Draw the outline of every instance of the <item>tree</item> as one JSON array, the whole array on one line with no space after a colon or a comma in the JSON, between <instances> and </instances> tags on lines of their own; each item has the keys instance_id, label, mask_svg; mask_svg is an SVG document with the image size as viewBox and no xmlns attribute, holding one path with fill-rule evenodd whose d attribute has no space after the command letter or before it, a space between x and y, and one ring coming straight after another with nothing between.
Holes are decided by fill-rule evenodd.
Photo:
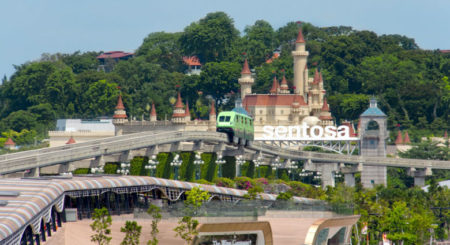
<instances>
[{"instance_id":1,"label":"tree","mask_svg":"<svg viewBox=\"0 0 450 245\"><path fill-rule=\"evenodd\" d=\"M293 194L289 192L280 192L277 197L276 199L278 200L282 200L287 201L292 200L293 196Z\"/></svg>"},{"instance_id":2,"label":"tree","mask_svg":"<svg viewBox=\"0 0 450 245\"><path fill-rule=\"evenodd\" d=\"M121 241L121 245L139 245L139 239L141 232L142 226L139 226L136 221L126 221L126 223L124 227L121 227L121 232L125 232L125 236L122 242Z\"/></svg>"},{"instance_id":3,"label":"tree","mask_svg":"<svg viewBox=\"0 0 450 245\"><path fill-rule=\"evenodd\" d=\"M233 20L228 15L223 12L213 12L215 13L210 13L199 21L193 23L184 29L184 31L180 38L181 46L186 54L191 55L197 55L202 63L213 61L220 61L226 59L235 40L238 39L239 31L234 26Z\"/></svg>"},{"instance_id":4,"label":"tree","mask_svg":"<svg viewBox=\"0 0 450 245\"><path fill-rule=\"evenodd\" d=\"M251 200L255 200L259 195L259 193L262 193L264 191L262 187L257 185L252 187L247 190L247 194L244 194L244 198L247 198Z\"/></svg>"},{"instance_id":5,"label":"tree","mask_svg":"<svg viewBox=\"0 0 450 245\"><path fill-rule=\"evenodd\" d=\"M389 232L387 238L393 241L397 244L398 242L403 241L408 244L412 244L416 239L416 234L411 233L411 225L408 220L410 219L410 212L407 207L405 202L399 201L400 202L395 202L391 209L388 210L386 214L381 221L382 226L384 231Z\"/></svg>"},{"instance_id":6,"label":"tree","mask_svg":"<svg viewBox=\"0 0 450 245\"><path fill-rule=\"evenodd\" d=\"M189 191L186 192L186 197L185 204L188 206L193 208L195 215L198 210L203 204L204 202L208 201L211 196L208 192L203 190L198 187L194 187Z\"/></svg>"},{"instance_id":7,"label":"tree","mask_svg":"<svg viewBox=\"0 0 450 245\"><path fill-rule=\"evenodd\" d=\"M111 226L112 222L111 216L109 215L108 210L104 207L100 209L94 209L94 212L92 218L94 222L90 225L91 229L96 233L90 237L92 242L96 242L100 245L105 245L109 244L109 243L112 238L113 237L107 236L110 235L111 231L109 227Z\"/></svg>"},{"instance_id":8,"label":"tree","mask_svg":"<svg viewBox=\"0 0 450 245\"><path fill-rule=\"evenodd\" d=\"M399 152L399 156L405 158L421 159L438 160L449 160L450 158L450 151L448 147L444 147L438 146L438 142L434 142L430 140L426 140L428 141L422 142L414 146L410 149L404 152Z\"/></svg>"},{"instance_id":9,"label":"tree","mask_svg":"<svg viewBox=\"0 0 450 245\"><path fill-rule=\"evenodd\" d=\"M149 214L152 216L152 220L151 229L152 227L151 233L152 239L147 242L148 245L157 245L159 241L157 238L157 234L159 233L158 224L162 217L160 211L161 213L161 209L155 205L151 204L147 212Z\"/></svg>"},{"instance_id":10,"label":"tree","mask_svg":"<svg viewBox=\"0 0 450 245\"><path fill-rule=\"evenodd\" d=\"M241 69L241 65L237 63L227 62L211 62L204 65L202 69L202 73L200 75L201 84L198 90L203 91L207 93L213 97L216 101L216 103L220 105L224 98L226 94L232 92L230 91L237 92L239 89L237 79L239 78Z\"/></svg>"},{"instance_id":11,"label":"tree","mask_svg":"<svg viewBox=\"0 0 450 245\"><path fill-rule=\"evenodd\" d=\"M199 233L196 229L199 223L198 221L189 216L185 216L177 223L179 224L174 230L176 233L175 237L179 236L181 238L187 243L185 244L191 244L191 241L192 243L194 237Z\"/></svg>"}]
</instances>

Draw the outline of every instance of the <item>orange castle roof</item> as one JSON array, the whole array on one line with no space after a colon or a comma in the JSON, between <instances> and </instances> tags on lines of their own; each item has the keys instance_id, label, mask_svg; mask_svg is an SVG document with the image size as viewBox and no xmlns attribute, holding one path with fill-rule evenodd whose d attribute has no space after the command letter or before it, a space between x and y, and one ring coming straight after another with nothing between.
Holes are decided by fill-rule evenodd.
<instances>
[{"instance_id":1,"label":"orange castle roof","mask_svg":"<svg viewBox=\"0 0 450 245\"><path fill-rule=\"evenodd\" d=\"M151 116L157 116L155 105L156 104L152 103Z\"/></svg>"},{"instance_id":2,"label":"orange castle roof","mask_svg":"<svg viewBox=\"0 0 450 245\"><path fill-rule=\"evenodd\" d=\"M291 106L295 100L299 103L300 106L307 106L307 105L304 100L303 96L296 94L278 94L274 95L270 94L248 94L244 99L243 104L245 104L250 107L255 106Z\"/></svg>"},{"instance_id":3,"label":"orange castle roof","mask_svg":"<svg viewBox=\"0 0 450 245\"><path fill-rule=\"evenodd\" d=\"M276 76L274 76L272 87L270 90L270 93L275 94L276 94L279 87L279 84L276 78Z\"/></svg>"},{"instance_id":4,"label":"orange castle roof","mask_svg":"<svg viewBox=\"0 0 450 245\"><path fill-rule=\"evenodd\" d=\"M180 92L178 92L176 104L175 103L175 108L183 108L184 106L182 102L182 101L181 97Z\"/></svg>"},{"instance_id":5,"label":"orange castle roof","mask_svg":"<svg viewBox=\"0 0 450 245\"><path fill-rule=\"evenodd\" d=\"M118 101L116 106L115 109L122 110L126 109L125 108L123 104L122 98L121 94L119 94Z\"/></svg>"},{"instance_id":6,"label":"orange castle roof","mask_svg":"<svg viewBox=\"0 0 450 245\"><path fill-rule=\"evenodd\" d=\"M397 137L395 141L395 143L396 145L403 144L403 139L401 131L399 129Z\"/></svg>"},{"instance_id":7,"label":"orange castle roof","mask_svg":"<svg viewBox=\"0 0 450 245\"><path fill-rule=\"evenodd\" d=\"M296 43L305 43L304 36L303 38L302 28L300 28L299 31L296 41Z\"/></svg>"},{"instance_id":8,"label":"orange castle roof","mask_svg":"<svg viewBox=\"0 0 450 245\"><path fill-rule=\"evenodd\" d=\"M216 115L215 107L215 103L213 99L211 102L211 107L209 115Z\"/></svg>"},{"instance_id":9,"label":"orange castle roof","mask_svg":"<svg viewBox=\"0 0 450 245\"><path fill-rule=\"evenodd\" d=\"M76 142L72 136L71 136L67 142L65 143L68 144L75 144Z\"/></svg>"},{"instance_id":10,"label":"orange castle roof","mask_svg":"<svg viewBox=\"0 0 450 245\"><path fill-rule=\"evenodd\" d=\"M410 138L408 133L406 130L405 135L403 142L405 144L411 144Z\"/></svg>"},{"instance_id":11,"label":"orange castle roof","mask_svg":"<svg viewBox=\"0 0 450 245\"><path fill-rule=\"evenodd\" d=\"M15 144L15 142L10 138L8 138L6 142L5 141L4 145L9 145L14 146Z\"/></svg>"},{"instance_id":12,"label":"orange castle roof","mask_svg":"<svg viewBox=\"0 0 450 245\"><path fill-rule=\"evenodd\" d=\"M241 72L241 74L251 74L251 71L250 71L247 59L245 59L243 66L243 68Z\"/></svg>"},{"instance_id":13,"label":"orange castle roof","mask_svg":"<svg viewBox=\"0 0 450 245\"><path fill-rule=\"evenodd\" d=\"M323 111L329 112L329 107L327 101L327 100L325 97L323 100L323 105L321 109Z\"/></svg>"}]
</instances>

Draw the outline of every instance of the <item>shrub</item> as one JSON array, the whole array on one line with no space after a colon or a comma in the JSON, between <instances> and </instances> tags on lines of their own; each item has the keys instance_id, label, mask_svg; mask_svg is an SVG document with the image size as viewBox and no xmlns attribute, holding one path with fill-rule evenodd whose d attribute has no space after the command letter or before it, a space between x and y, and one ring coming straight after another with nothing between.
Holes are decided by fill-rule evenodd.
<instances>
[{"instance_id":1,"label":"shrub","mask_svg":"<svg viewBox=\"0 0 450 245\"><path fill-rule=\"evenodd\" d=\"M224 178L224 177L222 178L216 178L215 181L214 180L216 186L222 187L235 188L235 182L232 180L228 178Z\"/></svg>"},{"instance_id":2,"label":"shrub","mask_svg":"<svg viewBox=\"0 0 450 245\"><path fill-rule=\"evenodd\" d=\"M256 186L256 182L252 179L247 177L237 177L233 180L236 182L236 188L241 189L247 190Z\"/></svg>"},{"instance_id":3,"label":"shrub","mask_svg":"<svg viewBox=\"0 0 450 245\"><path fill-rule=\"evenodd\" d=\"M119 169L119 164L117 163L106 163L104 167L104 173L107 174L116 174L118 167Z\"/></svg>"},{"instance_id":4,"label":"shrub","mask_svg":"<svg viewBox=\"0 0 450 245\"><path fill-rule=\"evenodd\" d=\"M73 173L75 175L89 174L90 173L90 169L88 168L80 168L76 169Z\"/></svg>"}]
</instances>

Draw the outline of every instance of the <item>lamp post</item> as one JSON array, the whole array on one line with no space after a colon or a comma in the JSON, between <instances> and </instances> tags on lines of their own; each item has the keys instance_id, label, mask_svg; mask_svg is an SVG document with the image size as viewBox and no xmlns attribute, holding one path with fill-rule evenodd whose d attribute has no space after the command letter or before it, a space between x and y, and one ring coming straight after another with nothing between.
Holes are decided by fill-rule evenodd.
<instances>
[{"instance_id":1,"label":"lamp post","mask_svg":"<svg viewBox=\"0 0 450 245\"><path fill-rule=\"evenodd\" d=\"M174 172L175 176L174 177L175 180L178 180L178 169L181 165L183 160L179 159L179 154L176 154L174 158L170 164L173 168L174 166Z\"/></svg>"},{"instance_id":2,"label":"lamp post","mask_svg":"<svg viewBox=\"0 0 450 245\"><path fill-rule=\"evenodd\" d=\"M272 168L273 171L277 171L275 173L275 178L278 179L278 169L281 168L282 164L280 162L280 158L278 157L277 156L271 164Z\"/></svg>"},{"instance_id":3,"label":"lamp post","mask_svg":"<svg viewBox=\"0 0 450 245\"><path fill-rule=\"evenodd\" d=\"M130 173L129 169L131 165L130 163L126 163L124 162L120 164L120 170L119 168L116 172L118 173L116 174L128 175Z\"/></svg>"},{"instance_id":4,"label":"lamp post","mask_svg":"<svg viewBox=\"0 0 450 245\"><path fill-rule=\"evenodd\" d=\"M303 170L299 173L299 175L302 179L303 182L306 182L303 180L306 180L304 179L313 175L313 172L305 171L305 169L301 169Z\"/></svg>"},{"instance_id":5,"label":"lamp post","mask_svg":"<svg viewBox=\"0 0 450 245\"><path fill-rule=\"evenodd\" d=\"M195 169L195 178L196 180L200 179L200 175L201 171L200 170L200 166L204 164L204 162L201 158L201 154L197 153L195 156L195 159L193 163L194 163Z\"/></svg>"},{"instance_id":6,"label":"lamp post","mask_svg":"<svg viewBox=\"0 0 450 245\"><path fill-rule=\"evenodd\" d=\"M217 165L218 163L218 177L222 177L222 165L226 163L226 161L224 160L222 155L218 155L218 156L215 162L216 162Z\"/></svg>"},{"instance_id":7,"label":"lamp post","mask_svg":"<svg viewBox=\"0 0 450 245\"><path fill-rule=\"evenodd\" d=\"M147 165L145 167L146 170L150 170L149 171L150 176L154 177L155 175L156 168L159 163L160 162L156 159L156 155L152 155L150 159L148 161Z\"/></svg>"},{"instance_id":8,"label":"lamp post","mask_svg":"<svg viewBox=\"0 0 450 245\"><path fill-rule=\"evenodd\" d=\"M253 161L254 163L254 165L257 171L257 177L259 178L261 177L260 168L260 167L263 162L263 157L261 153L262 152L260 152L257 158Z\"/></svg>"},{"instance_id":9,"label":"lamp post","mask_svg":"<svg viewBox=\"0 0 450 245\"><path fill-rule=\"evenodd\" d=\"M288 159L289 163L289 168L288 172L289 174L289 178L290 180L294 180L294 176L295 176L294 174L290 174L297 171L298 167L298 165L296 164L291 164L293 163L289 160Z\"/></svg>"},{"instance_id":10,"label":"lamp post","mask_svg":"<svg viewBox=\"0 0 450 245\"><path fill-rule=\"evenodd\" d=\"M245 160L244 160L242 155L238 155L237 157L236 155L236 162L238 170L238 177L241 177L242 173L241 171L241 167L245 162Z\"/></svg>"},{"instance_id":11,"label":"lamp post","mask_svg":"<svg viewBox=\"0 0 450 245\"><path fill-rule=\"evenodd\" d=\"M97 167L91 168L91 173L94 174L103 174L104 172L103 166L99 166Z\"/></svg>"}]
</instances>

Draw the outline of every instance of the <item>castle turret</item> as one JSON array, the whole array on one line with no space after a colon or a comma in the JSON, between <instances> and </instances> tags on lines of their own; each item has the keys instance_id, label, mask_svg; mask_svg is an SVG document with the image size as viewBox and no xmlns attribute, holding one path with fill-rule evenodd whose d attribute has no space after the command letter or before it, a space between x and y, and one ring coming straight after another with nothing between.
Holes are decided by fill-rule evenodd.
<instances>
[{"instance_id":1,"label":"castle turret","mask_svg":"<svg viewBox=\"0 0 450 245\"><path fill-rule=\"evenodd\" d=\"M303 37L302 28L300 28L296 42L294 51L292 51L292 55L294 59L294 83L295 89L294 94L298 94L303 96L307 89L307 81L304 79L308 76L306 75L305 77L305 69L307 61L307 58L309 54L306 50L305 47L305 41Z\"/></svg>"},{"instance_id":2,"label":"castle turret","mask_svg":"<svg viewBox=\"0 0 450 245\"><path fill-rule=\"evenodd\" d=\"M118 100L113 117L113 124L122 124L126 122L127 117L124 105L123 104L121 94L119 94Z\"/></svg>"},{"instance_id":3,"label":"castle turret","mask_svg":"<svg viewBox=\"0 0 450 245\"><path fill-rule=\"evenodd\" d=\"M399 129L395 142L396 145L400 145L403 144L403 137L401 132Z\"/></svg>"},{"instance_id":4,"label":"castle turret","mask_svg":"<svg viewBox=\"0 0 450 245\"><path fill-rule=\"evenodd\" d=\"M327 102L326 98L324 98L323 105L321 109L320 115L319 119L323 121L324 121L323 125L332 125L332 121L333 119L329 110L329 106Z\"/></svg>"},{"instance_id":5,"label":"castle turret","mask_svg":"<svg viewBox=\"0 0 450 245\"><path fill-rule=\"evenodd\" d=\"M180 92L178 92L177 100L175 106L172 116L172 122L175 123L184 123L186 114L184 108L181 97Z\"/></svg>"},{"instance_id":6,"label":"castle turret","mask_svg":"<svg viewBox=\"0 0 450 245\"><path fill-rule=\"evenodd\" d=\"M254 82L254 80L251 76L251 71L250 71L247 59L245 59L242 71L241 72L241 78L238 79L238 81L241 87L241 100L244 100L245 96L252 93L252 86Z\"/></svg>"},{"instance_id":7,"label":"castle turret","mask_svg":"<svg viewBox=\"0 0 450 245\"><path fill-rule=\"evenodd\" d=\"M76 142L73 137L72 135L66 143L67 144L75 144Z\"/></svg>"},{"instance_id":8,"label":"castle turret","mask_svg":"<svg viewBox=\"0 0 450 245\"><path fill-rule=\"evenodd\" d=\"M284 75L280 86L280 93L283 94L289 94L289 89L286 78L285 77Z\"/></svg>"},{"instance_id":9,"label":"castle turret","mask_svg":"<svg viewBox=\"0 0 450 245\"><path fill-rule=\"evenodd\" d=\"M403 142L405 144L411 144L410 138L408 133L406 130L405 135Z\"/></svg>"},{"instance_id":10,"label":"castle turret","mask_svg":"<svg viewBox=\"0 0 450 245\"><path fill-rule=\"evenodd\" d=\"M8 150L14 149L16 144L15 143L11 138L8 138L6 142L4 144L4 148L6 149L10 149Z\"/></svg>"},{"instance_id":11,"label":"castle turret","mask_svg":"<svg viewBox=\"0 0 450 245\"><path fill-rule=\"evenodd\" d=\"M279 91L279 84L276 78L276 76L274 76L273 81L272 88L270 90L270 94L277 94Z\"/></svg>"},{"instance_id":12,"label":"castle turret","mask_svg":"<svg viewBox=\"0 0 450 245\"><path fill-rule=\"evenodd\" d=\"M215 103L213 99L211 102L211 106L209 116L209 121L212 122L216 122L216 116Z\"/></svg>"},{"instance_id":13,"label":"castle turret","mask_svg":"<svg viewBox=\"0 0 450 245\"><path fill-rule=\"evenodd\" d=\"M185 114L185 120L186 122L191 121L191 116L189 106L188 101L186 101Z\"/></svg>"},{"instance_id":14,"label":"castle turret","mask_svg":"<svg viewBox=\"0 0 450 245\"><path fill-rule=\"evenodd\" d=\"M156 122L157 120L157 115L155 105L153 102L152 105L150 116L150 121L152 122Z\"/></svg>"}]
</instances>

